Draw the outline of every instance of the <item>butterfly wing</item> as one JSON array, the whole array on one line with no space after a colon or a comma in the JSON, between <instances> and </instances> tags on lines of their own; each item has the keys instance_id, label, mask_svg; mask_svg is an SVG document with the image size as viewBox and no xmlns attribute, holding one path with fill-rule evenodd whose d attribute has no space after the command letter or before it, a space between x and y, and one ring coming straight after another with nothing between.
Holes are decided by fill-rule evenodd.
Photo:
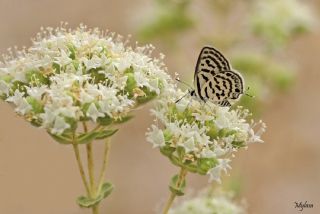
<instances>
[{"instance_id":1,"label":"butterfly wing","mask_svg":"<svg viewBox=\"0 0 320 214\"><path fill-rule=\"evenodd\" d=\"M223 106L230 106L231 104L230 103L235 101L239 99L241 94L243 94L243 79L240 74L234 71L226 71L211 75L211 76L206 83L202 86L199 95L203 97L203 101L208 99L217 104Z\"/></svg>"},{"instance_id":2,"label":"butterfly wing","mask_svg":"<svg viewBox=\"0 0 320 214\"><path fill-rule=\"evenodd\" d=\"M227 59L217 50L215 48L206 46L201 51L198 58L195 70L194 79L195 87L195 91L198 97L204 101L205 97L201 95L201 90L206 83L211 79L213 75L217 74L224 71L230 71L231 69L230 65Z\"/></svg>"}]
</instances>

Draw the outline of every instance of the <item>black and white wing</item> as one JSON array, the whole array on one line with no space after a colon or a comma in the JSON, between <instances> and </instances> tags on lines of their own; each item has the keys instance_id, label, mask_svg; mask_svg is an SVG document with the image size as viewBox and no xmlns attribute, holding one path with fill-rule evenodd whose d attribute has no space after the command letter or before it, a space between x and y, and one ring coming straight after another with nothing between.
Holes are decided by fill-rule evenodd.
<instances>
[{"instance_id":1,"label":"black and white wing","mask_svg":"<svg viewBox=\"0 0 320 214\"><path fill-rule=\"evenodd\" d=\"M232 71L226 71L214 75L202 86L199 94L200 96L206 98L203 100L210 100L215 103L221 106L230 106L233 102L238 100L243 93L243 79L239 73Z\"/></svg>"},{"instance_id":2,"label":"black and white wing","mask_svg":"<svg viewBox=\"0 0 320 214\"><path fill-rule=\"evenodd\" d=\"M219 51L214 48L210 47L204 47L201 51L196 66L194 78L195 88L194 92L200 99L205 101L209 100L221 106L230 106L234 101L238 100L243 93L244 83L242 76L237 72L233 71L228 61Z\"/></svg>"},{"instance_id":3,"label":"black and white wing","mask_svg":"<svg viewBox=\"0 0 320 214\"><path fill-rule=\"evenodd\" d=\"M209 97L206 97L201 95L201 88L215 75L221 72L226 71L230 71L231 67L227 59L217 50L215 48L206 46L207 47L203 47L199 55L196 66L195 71L194 77L195 91L197 95L200 99L204 100Z\"/></svg>"}]
</instances>

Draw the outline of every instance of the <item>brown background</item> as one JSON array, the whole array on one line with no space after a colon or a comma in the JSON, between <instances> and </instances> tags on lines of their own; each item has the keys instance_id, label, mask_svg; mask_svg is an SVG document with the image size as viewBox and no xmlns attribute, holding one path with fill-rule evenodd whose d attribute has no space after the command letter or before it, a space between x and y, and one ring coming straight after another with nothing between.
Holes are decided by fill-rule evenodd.
<instances>
[{"instance_id":1,"label":"brown background","mask_svg":"<svg viewBox=\"0 0 320 214\"><path fill-rule=\"evenodd\" d=\"M266 104L262 119L268 124L268 131L264 136L265 144L249 146L249 150L239 152L233 162L231 177L240 177L242 182L242 196L247 199L250 213L264 214L277 213L299 213L294 207L294 201L307 201L314 204L314 209L305 209L303 213L320 213L320 136L320 76L319 72L320 40L320 31L316 31L293 41L292 45L285 51L287 55L299 68L296 84L289 93L276 96ZM74 201L75 197L84 192L76 166L74 155L70 147L57 144L43 130L34 128L17 116L9 105L0 102L0 214L36 214L40 213L55 214L73 214L90 213L79 208ZM146 142L144 132L152 121L147 107L138 111L135 119L123 127L113 140L110 164L106 178L113 182L116 188L112 194L102 205L102 213L127 214L125 213L142 214L155 213L168 195L167 185L170 177L177 172L177 168L171 166L168 160ZM41 26L58 26L60 21L68 21L72 28L82 22L92 27L112 30L124 35L132 33L143 12L149 13L150 4L148 0L128 1L121 0L115 1L72 1L0 0L0 52L4 53L9 46L30 46L30 38L34 36ZM188 189L196 190L207 185L207 177L192 175L188 177ZM169 51L162 47L157 50L168 54L167 64L172 73L175 66ZM96 144L96 161L101 160L102 144ZM318 1L311 1L316 12L320 11ZM197 52L190 49L189 53L195 53L186 60L196 59Z\"/></svg>"}]
</instances>

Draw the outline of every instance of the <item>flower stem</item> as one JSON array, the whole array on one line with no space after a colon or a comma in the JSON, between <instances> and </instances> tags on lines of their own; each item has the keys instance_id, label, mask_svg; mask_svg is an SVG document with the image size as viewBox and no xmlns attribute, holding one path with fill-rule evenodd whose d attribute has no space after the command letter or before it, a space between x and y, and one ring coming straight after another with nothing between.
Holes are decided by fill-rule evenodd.
<instances>
[{"instance_id":1,"label":"flower stem","mask_svg":"<svg viewBox=\"0 0 320 214\"><path fill-rule=\"evenodd\" d=\"M99 214L99 204L95 205L97 206L92 207L92 214Z\"/></svg>"},{"instance_id":2,"label":"flower stem","mask_svg":"<svg viewBox=\"0 0 320 214\"><path fill-rule=\"evenodd\" d=\"M96 191L94 175L94 168L93 153L92 142L86 144L87 157L88 171L89 175L90 189L90 197L93 198L96 196ZM83 122L83 124L84 132L87 133L88 131L87 127L85 122Z\"/></svg>"},{"instance_id":3,"label":"flower stem","mask_svg":"<svg viewBox=\"0 0 320 214\"><path fill-rule=\"evenodd\" d=\"M99 179L98 188L98 190L99 192L103 184L104 178L105 176L108 163L109 156L111 144L110 145L110 141L108 137L105 142L104 154L103 159L103 164L101 168Z\"/></svg>"},{"instance_id":4,"label":"flower stem","mask_svg":"<svg viewBox=\"0 0 320 214\"><path fill-rule=\"evenodd\" d=\"M83 183L85 187L87 195L90 195L90 191L89 187L85 174L83 166L81 160L78 144L77 146L76 142L73 142L73 148L76 158L78 166L82 180Z\"/></svg>"},{"instance_id":5,"label":"flower stem","mask_svg":"<svg viewBox=\"0 0 320 214\"><path fill-rule=\"evenodd\" d=\"M170 196L167 201L167 202L163 211L163 214L167 214L172 205L174 200L176 196L177 195L173 192L171 192ZM181 167L177 183L176 182L176 186L178 189L182 185L187 173L187 170L182 167Z\"/></svg>"},{"instance_id":6,"label":"flower stem","mask_svg":"<svg viewBox=\"0 0 320 214\"><path fill-rule=\"evenodd\" d=\"M97 193L96 184L95 186L94 169L93 150L93 145L91 141L90 143L86 144L87 158L88 169L90 186L89 198L95 198ZM92 212L93 214L97 214L99 213L99 209L98 205L92 207ZM83 122L83 128L85 133L89 132L87 126L85 122Z\"/></svg>"}]
</instances>

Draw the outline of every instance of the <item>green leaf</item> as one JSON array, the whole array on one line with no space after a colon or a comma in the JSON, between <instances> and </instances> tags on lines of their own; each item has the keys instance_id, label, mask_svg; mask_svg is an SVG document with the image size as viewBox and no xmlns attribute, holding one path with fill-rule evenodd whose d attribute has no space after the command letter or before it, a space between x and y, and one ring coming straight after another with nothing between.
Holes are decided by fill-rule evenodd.
<instances>
[{"instance_id":1,"label":"green leaf","mask_svg":"<svg viewBox=\"0 0 320 214\"><path fill-rule=\"evenodd\" d=\"M37 70L30 70L26 72L26 78L29 84L30 83L32 85L37 85L39 83L43 84L47 84L49 83L49 79L42 74L41 71Z\"/></svg>"},{"instance_id":2,"label":"green leaf","mask_svg":"<svg viewBox=\"0 0 320 214\"><path fill-rule=\"evenodd\" d=\"M113 130L106 130L100 131L98 137L97 135L96 139L104 139L113 135L119 130L117 129Z\"/></svg>"},{"instance_id":3,"label":"green leaf","mask_svg":"<svg viewBox=\"0 0 320 214\"><path fill-rule=\"evenodd\" d=\"M111 124L113 122L112 118L108 117L110 116L106 116L104 117L99 117L97 120L98 123L103 126L107 126Z\"/></svg>"},{"instance_id":4,"label":"green leaf","mask_svg":"<svg viewBox=\"0 0 320 214\"><path fill-rule=\"evenodd\" d=\"M37 114L39 113L43 113L44 111L44 107L42 103L35 98L30 96L29 95L26 99L27 101L32 107L33 112L37 113Z\"/></svg>"},{"instance_id":5,"label":"green leaf","mask_svg":"<svg viewBox=\"0 0 320 214\"><path fill-rule=\"evenodd\" d=\"M102 186L99 193L96 198L90 198L85 196L81 196L76 199L78 200L76 200L79 206L82 207L89 208L94 206L98 204L105 198L110 195L114 188L112 184L108 182L107 182L102 185Z\"/></svg>"},{"instance_id":6,"label":"green leaf","mask_svg":"<svg viewBox=\"0 0 320 214\"><path fill-rule=\"evenodd\" d=\"M76 55L76 47L72 44L68 44L67 46L70 52L69 59L70 57L73 61L75 59Z\"/></svg>"},{"instance_id":7,"label":"green leaf","mask_svg":"<svg viewBox=\"0 0 320 214\"><path fill-rule=\"evenodd\" d=\"M13 77L10 75L4 75L0 77L0 80L2 80L6 82L6 83L10 83L12 81Z\"/></svg>"},{"instance_id":8,"label":"green leaf","mask_svg":"<svg viewBox=\"0 0 320 214\"><path fill-rule=\"evenodd\" d=\"M170 157L172 154L176 149L173 147L168 146L170 145L166 145L162 147L160 147L160 152L164 155L168 157Z\"/></svg>"},{"instance_id":9,"label":"green leaf","mask_svg":"<svg viewBox=\"0 0 320 214\"><path fill-rule=\"evenodd\" d=\"M231 135L235 134L238 132L236 130L232 130L225 128L221 129L220 129L218 133L219 137L227 137Z\"/></svg>"},{"instance_id":10,"label":"green leaf","mask_svg":"<svg viewBox=\"0 0 320 214\"><path fill-rule=\"evenodd\" d=\"M217 160L214 158L201 158L200 160L199 158L197 162L198 170L197 172L202 175L203 175L207 174L208 170L212 168L217 164Z\"/></svg>"},{"instance_id":11,"label":"green leaf","mask_svg":"<svg viewBox=\"0 0 320 214\"><path fill-rule=\"evenodd\" d=\"M61 67L58 63L53 63L52 66L55 72L56 73L60 73Z\"/></svg>"},{"instance_id":12,"label":"green leaf","mask_svg":"<svg viewBox=\"0 0 320 214\"><path fill-rule=\"evenodd\" d=\"M55 140L59 143L64 144L72 144L72 139L67 136L68 135L65 135L61 134L63 135L58 135L48 132L49 135Z\"/></svg>"},{"instance_id":13,"label":"green leaf","mask_svg":"<svg viewBox=\"0 0 320 214\"><path fill-rule=\"evenodd\" d=\"M186 181L184 178L183 180L179 187L177 187L178 185L179 175L176 175L172 177L171 180L169 187L170 191L174 193L178 196L180 196L184 195L184 191L186 186Z\"/></svg>"},{"instance_id":14,"label":"green leaf","mask_svg":"<svg viewBox=\"0 0 320 214\"><path fill-rule=\"evenodd\" d=\"M86 144L91 142L97 138L100 134L100 132L87 132L89 133L85 133L78 135L77 140L76 139L77 144Z\"/></svg>"},{"instance_id":15,"label":"green leaf","mask_svg":"<svg viewBox=\"0 0 320 214\"><path fill-rule=\"evenodd\" d=\"M20 92L25 92L26 94L26 88L24 87L29 85L28 84L20 81L14 81L12 85L11 89L13 93L18 89Z\"/></svg>"},{"instance_id":16,"label":"green leaf","mask_svg":"<svg viewBox=\"0 0 320 214\"><path fill-rule=\"evenodd\" d=\"M198 171L198 167L192 164L184 164L185 170L186 168L189 172L196 173Z\"/></svg>"},{"instance_id":17,"label":"green leaf","mask_svg":"<svg viewBox=\"0 0 320 214\"><path fill-rule=\"evenodd\" d=\"M183 165L178 157L177 157L173 155L169 156L171 162L175 165L180 167L183 166Z\"/></svg>"},{"instance_id":18,"label":"green leaf","mask_svg":"<svg viewBox=\"0 0 320 214\"><path fill-rule=\"evenodd\" d=\"M151 92L150 90L145 87L142 88L142 89L145 94L146 94L145 96L141 96L137 97L137 100L138 104L144 104L150 101L156 97L157 95L157 93L153 91Z\"/></svg>"},{"instance_id":19,"label":"green leaf","mask_svg":"<svg viewBox=\"0 0 320 214\"><path fill-rule=\"evenodd\" d=\"M1 96L0 94L0 99L4 101L8 98L8 96L4 94L2 94Z\"/></svg>"},{"instance_id":20,"label":"green leaf","mask_svg":"<svg viewBox=\"0 0 320 214\"><path fill-rule=\"evenodd\" d=\"M106 80L108 79L106 78L105 74L101 73L98 72L101 70L103 70L103 68L99 67L97 68L93 68L88 71L88 72L91 76L91 79L92 77L94 83L97 84L105 81Z\"/></svg>"},{"instance_id":21,"label":"green leaf","mask_svg":"<svg viewBox=\"0 0 320 214\"><path fill-rule=\"evenodd\" d=\"M110 195L114 188L113 184L109 182L105 182L102 186L99 194L100 195L104 196L102 197L105 198Z\"/></svg>"},{"instance_id":22,"label":"green leaf","mask_svg":"<svg viewBox=\"0 0 320 214\"><path fill-rule=\"evenodd\" d=\"M215 125L211 125L207 133L206 133L210 138L211 142L212 141L217 138L218 134L218 130L216 126Z\"/></svg>"},{"instance_id":23,"label":"green leaf","mask_svg":"<svg viewBox=\"0 0 320 214\"><path fill-rule=\"evenodd\" d=\"M163 132L164 138L166 143L167 142L168 142L172 139L173 135L174 134L170 133L172 132L167 129L166 128Z\"/></svg>"},{"instance_id":24,"label":"green leaf","mask_svg":"<svg viewBox=\"0 0 320 214\"><path fill-rule=\"evenodd\" d=\"M130 73L133 74L134 72L134 70L132 66L131 66L125 70L124 73L126 74Z\"/></svg>"},{"instance_id":25,"label":"green leaf","mask_svg":"<svg viewBox=\"0 0 320 214\"><path fill-rule=\"evenodd\" d=\"M122 119L116 120L114 122L114 124L120 124L124 123L128 121L134 117L133 115L128 115L121 118Z\"/></svg>"},{"instance_id":26,"label":"green leaf","mask_svg":"<svg viewBox=\"0 0 320 214\"><path fill-rule=\"evenodd\" d=\"M231 144L236 148L241 148L246 146L245 142L243 141L233 141Z\"/></svg>"},{"instance_id":27,"label":"green leaf","mask_svg":"<svg viewBox=\"0 0 320 214\"><path fill-rule=\"evenodd\" d=\"M78 70L80 63L78 60L73 60L72 63L75 69Z\"/></svg>"},{"instance_id":28,"label":"green leaf","mask_svg":"<svg viewBox=\"0 0 320 214\"><path fill-rule=\"evenodd\" d=\"M126 74L127 78L125 89L124 87L125 93L126 91L129 95L129 98L132 98L133 96L133 91L135 87L136 89L137 85L137 84L134 77L133 73L126 73L125 76Z\"/></svg>"},{"instance_id":29,"label":"green leaf","mask_svg":"<svg viewBox=\"0 0 320 214\"><path fill-rule=\"evenodd\" d=\"M68 117L64 117L65 122L69 124L70 125L70 129L69 127L65 132L73 132L77 129L77 125L78 125L76 120L74 118Z\"/></svg>"},{"instance_id":30,"label":"green leaf","mask_svg":"<svg viewBox=\"0 0 320 214\"><path fill-rule=\"evenodd\" d=\"M113 130L110 130L94 131L86 133L81 133L83 134L78 135L77 140L77 144L86 144L92 142L93 140L100 139L104 139L113 135L119 130L117 129Z\"/></svg>"},{"instance_id":31,"label":"green leaf","mask_svg":"<svg viewBox=\"0 0 320 214\"><path fill-rule=\"evenodd\" d=\"M38 119L33 119L30 121L31 125L32 125L36 127L40 127L42 124L42 122Z\"/></svg>"}]
</instances>

